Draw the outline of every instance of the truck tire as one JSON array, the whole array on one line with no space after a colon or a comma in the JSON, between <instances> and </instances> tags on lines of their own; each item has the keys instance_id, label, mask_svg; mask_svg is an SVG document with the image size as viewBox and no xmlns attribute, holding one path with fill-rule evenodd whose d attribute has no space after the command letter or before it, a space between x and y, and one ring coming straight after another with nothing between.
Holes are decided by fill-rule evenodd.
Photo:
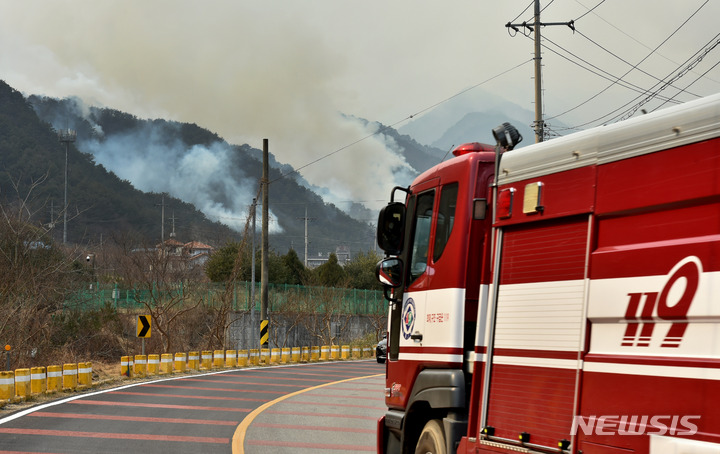
<instances>
[{"instance_id":1,"label":"truck tire","mask_svg":"<svg viewBox=\"0 0 720 454\"><path fill-rule=\"evenodd\" d=\"M422 431L415 450L415 454L446 454L444 431L442 427L442 424L439 420L435 419L427 422Z\"/></svg>"}]
</instances>

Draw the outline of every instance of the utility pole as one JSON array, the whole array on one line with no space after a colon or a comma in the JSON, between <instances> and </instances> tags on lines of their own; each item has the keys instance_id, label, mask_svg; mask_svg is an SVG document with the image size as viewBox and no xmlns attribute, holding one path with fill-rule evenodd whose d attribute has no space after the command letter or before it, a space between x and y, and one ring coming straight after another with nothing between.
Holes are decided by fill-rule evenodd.
<instances>
[{"instance_id":1,"label":"utility pole","mask_svg":"<svg viewBox=\"0 0 720 454\"><path fill-rule=\"evenodd\" d=\"M508 28L512 28L515 32L519 31L518 27L523 27L534 33L534 67L535 89L535 117L534 126L536 143L543 141L544 135L544 125L542 103L541 56L541 27L545 26L566 25L574 31L574 21L543 23L540 19L540 0L534 0L534 20L532 25L525 22L513 24L509 22L505 25Z\"/></svg>"},{"instance_id":2,"label":"utility pole","mask_svg":"<svg viewBox=\"0 0 720 454\"><path fill-rule=\"evenodd\" d=\"M309 267L308 266L308 243L309 245L308 236L308 222L309 220L313 220L316 218L308 218L307 210L307 206L305 206L305 215L303 218L299 218L303 220L304 220L305 233L304 240L304 252L305 256L304 263L305 268Z\"/></svg>"},{"instance_id":3,"label":"utility pole","mask_svg":"<svg viewBox=\"0 0 720 454\"><path fill-rule=\"evenodd\" d=\"M54 230L55 223L54 212L54 200L51 200L50 215L50 222L48 225L49 229Z\"/></svg>"},{"instance_id":4,"label":"utility pole","mask_svg":"<svg viewBox=\"0 0 720 454\"><path fill-rule=\"evenodd\" d=\"M172 223L172 230L170 234L170 238L175 238L176 235L175 230L175 222L176 218L174 214L174 210L173 210L171 219Z\"/></svg>"},{"instance_id":5,"label":"utility pole","mask_svg":"<svg viewBox=\"0 0 720 454\"><path fill-rule=\"evenodd\" d=\"M268 139L263 139L263 152L262 185L262 252L261 275L261 336L260 341L262 348L268 348L269 332L268 306L269 256L269 240L268 236L269 230L268 188L269 184L269 150Z\"/></svg>"},{"instance_id":6,"label":"utility pole","mask_svg":"<svg viewBox=\"0 0 720 454\"><path fill-rule=\"evenodd\" d=\"M164 242L164 212L165 208L164 197L164 193L161 200L161 204L157 204L154 206L161 206L161 244L164 250L165 245Z\"/></svg>"},{"instance_id":7,"label":"utility pole","mask_svg":"<svg viewBox=\"0 0 720 454\"><path fill-rule=\"evenodd\" d=\"M65 181L64 186L64 196L63 219L63 244L67 244L67 230L68 192L68 155L70 143L76 142L76 131L68 129L66 130L62 130L58 132L58 138L60 142L65 144L65 168L64 177Z\"/></svg>"},{"instance_id":8,"label":"utility pole","mask_svg":"<svg viewBox=\"0 0 720 454\"><path fill-rule=\"evenodd\" d=\"M251 318L252 326L255 326L255 284L256 280L255 271L256 237L255 239L256 225L256 211L257 199L253 198L251 209L252 223L252 229L251 233L252 243L251 270L251 289L250 293L251 307Z\"/></svg>"}]
</instances>

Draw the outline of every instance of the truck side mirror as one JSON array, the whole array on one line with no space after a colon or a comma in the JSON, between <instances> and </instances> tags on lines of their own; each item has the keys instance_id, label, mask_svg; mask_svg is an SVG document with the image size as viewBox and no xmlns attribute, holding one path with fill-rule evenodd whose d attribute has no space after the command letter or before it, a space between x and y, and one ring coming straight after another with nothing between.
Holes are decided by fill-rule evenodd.
<instances>
[{"instance_id":1,"label":"truck side mirror","mask_svg":"<svg viewBox=\"0 0 720 454\"><path fill-rule=\"evenodd\" d=\"M378 220L377 229L377 245L389 255L399 255L402 251L403 236L406 210L404 204L400 202L392 202L381 209Z\"/></svg>"},{"instance_id":2,"label":"truck side mirror","mask_svg":"<svg viewBox=\"0 0 720 454\"><path fill-rule=\"evenodd\" d=\"M403 273L403 261L399 258L394 257L392 258L387 258L379 262L376 267L376 276L379 282L386 286L394 288L400 287L402 285Z\"/></svg>"}]
</instances>

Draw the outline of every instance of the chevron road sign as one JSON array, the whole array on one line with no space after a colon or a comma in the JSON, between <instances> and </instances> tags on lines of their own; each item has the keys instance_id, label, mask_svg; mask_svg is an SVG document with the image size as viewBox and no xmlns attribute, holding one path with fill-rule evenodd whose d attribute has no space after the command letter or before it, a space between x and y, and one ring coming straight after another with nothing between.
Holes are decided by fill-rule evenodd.
<instances>
[{"instance_id":1,"label":"chevron road sign","mask_svg":"<svg viewBox=\"0 0 720 454\"><path fill-rule=\"evenodd\" d=\"M137 320L137 338L151 338L151 315L138 315Z\"/></svg>"}]
</instances>

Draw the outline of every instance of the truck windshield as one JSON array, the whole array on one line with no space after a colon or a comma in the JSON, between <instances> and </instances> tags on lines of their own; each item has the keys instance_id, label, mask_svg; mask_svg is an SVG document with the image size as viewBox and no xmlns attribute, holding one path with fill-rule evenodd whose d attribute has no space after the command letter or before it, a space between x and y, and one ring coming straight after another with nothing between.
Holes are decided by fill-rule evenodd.
<instances>
[{"instance_id":1,"label":"truck windshield","mask_svg":"<svg viewBox=\"0 0 720 454\"><path fill-rule=\"evenodd\" d=\"M427 265L431 226L431 222L433 214L434 196L434 191L429 191L418 196L415 217L413 221L413 241L412 243L409 272L410 277L408 284L410 284L426 271Z\"/></svg>"}]
</instances>

